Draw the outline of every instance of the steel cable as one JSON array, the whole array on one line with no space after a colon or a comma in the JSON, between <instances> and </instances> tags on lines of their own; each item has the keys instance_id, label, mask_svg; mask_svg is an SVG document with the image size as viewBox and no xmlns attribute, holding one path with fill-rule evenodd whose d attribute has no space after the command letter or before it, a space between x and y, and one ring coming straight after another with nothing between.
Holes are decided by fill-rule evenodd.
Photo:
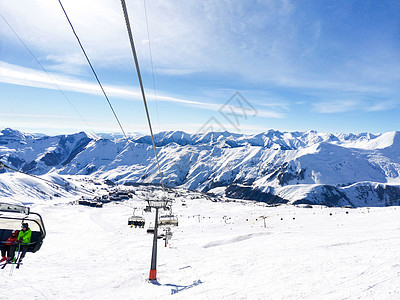
<instances>
[{"instance_id":1,"label":"steel cable","mask_svg":"<svg viewBox=\"0 0 400 300\"><path fill-rule=\"evenodd\" d=\"M139 82L141 90L143 101L146 113L149 128L152 140L155 156L160 177L161 184L164 192L166 195L166 193L163 181L163 176L161 170L158 156L154 138L151 122L149 113L147 105L145 93L141 76L138 60L136 52L132 33L128 15L126 7L125 0L121 0L121 4L123 9L124 16L127 29L132 52L137 72Z\"/></svg>"},{"instance_id":2,"label":"steel cable","mask_svg":"<svg viewBox=\"0 0 400 300\"><path fill-rule=\"evenodd\" d=\"M130 148L135 157L135 155L136 155L131 144L130 140L129 140L127 135L124 130L120 121L110 101L99 79L95 70L90 61L82 44L70 20L61 2L61 0L58 0L59 3L63 11L72 30L76 38L85 57L97 81L101 89L103 94L106 99L113 114L124 136L127 141ZM139 162L138 158L136 156L136 160Z\"/></svg>"}]
</instances>

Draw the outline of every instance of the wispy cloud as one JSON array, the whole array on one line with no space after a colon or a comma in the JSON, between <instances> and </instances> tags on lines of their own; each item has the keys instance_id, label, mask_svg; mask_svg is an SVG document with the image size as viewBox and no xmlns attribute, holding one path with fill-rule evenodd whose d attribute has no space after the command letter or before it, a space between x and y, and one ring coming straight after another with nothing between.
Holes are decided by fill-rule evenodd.
<instances>
[{"instance_id":1,"label":"wispy cloud","mask_svg":"<svg viewBox=\"0 0 400 300\"><path fill-rule=\"evenodd\" d=\"M366 108L367 111L375 112L376 111L384 111L393 109L399 106L400 105L400 101L386 100L382 101L382 100L375 103L372 103L367 107Z\"/></svg>"},{"instance_id":2,"label":"wispy cloud","mask_svg":"<svg viewBox=\"0 0 400 300\"><path fill-rule=\"evenodd\" d=\"M102 95L100 87L95 83L87 82L71 76L52 73L47 74L41 71L27 68L10 64L0 61L0 82L25 86L48 89L58 89L84 93L96 95ZM220 110L221 104L180 98L164 95L159 90L157 93L157 101L170 102L192 107L209 110L216 111ZM108 85L103 86L109 96L141 101L142 99L141 92L137 89L129 87ZM275 118L280 118L285 117L283 113L272 110L261 109L257 111L260 117Z\"/></svg>"},{"instance_id":3,"label":"wispy cloud","mask_svg":"<svg viewBox=\"0 0 400 300\"><path fill-rule=\"evenodd\" d=\"M4 114L6 113L0 113L0 117L2 117L4 121L5 118L9 118L11 119L16 117L19 118L29 118L44 119L42 118L49 119L70 119L74 120L79 118L78 117L61 115L47 114L41 114L43 115L38 114L34 114L18 113L10 113Z\"/></svg>"},{"instance_id":4,"label":"wispy cloud","mask_svg":"<svg viewBox=\"0 0 400 300\"><path fill-rule=\"evenodd\" d=\"M331 101L326 101L320 102L313 104L314 109L316 112L323 113L339 113L360 109L360 103L359 101L349 100L335 100Z\"/></svg>"},{"instance_id":5,"label":"wispy cloud","mask_svg":"<svg viewBox=\"0 0 400 300\"><path fill-rule=\"evenodd\" d=\"M97 83L88 82L72 76L49 73L47 74L41 71L10 64L0 61L0 82L25 86L48 89L57 89L57 85L61 89L70 91L98 95L102 95L101 90ZM137 100L141 100L141 93L136 89L128 87L123 87L108 85L103 86L108 93L113 96L127 98ZM195 105L203 105L205 103L166 96L159 94L157 98L161 101L167 101ZM213 107L213 104L208 104L212 107Z\"/></svg>"},{"instance_id":6,"label":"wispy cloud","mask_svg":"<svg viewBox=\"0 0 400 300\"><path fill-rule=\"evenodd\" d=\"M351 111L368 112L386 111L394 108L399 106L400 103L395 101L390 100L382 101L381 99L371 100L348 99L346 100L334 100L318 102L313 104L313 108L316 112L321 113L342 113Z\"/></svg>"}]
</instances>

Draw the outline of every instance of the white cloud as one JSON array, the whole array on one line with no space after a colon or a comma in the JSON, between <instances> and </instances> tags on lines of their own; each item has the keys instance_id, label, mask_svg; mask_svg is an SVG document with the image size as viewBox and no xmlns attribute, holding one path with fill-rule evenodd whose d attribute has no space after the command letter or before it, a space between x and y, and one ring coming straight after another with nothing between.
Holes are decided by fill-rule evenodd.
<instances>
[{"instance_id":1,"label":"white cloud","mask_svg":"<svg viewBox=\"0 0 400 300\"><path fill-rule=\"evenodd\" d=\"M0 61L0 82L18 85L57 90L57 85L61 90L66 91L64 90L97 95L102 95L101 90L97 83L93 83L81 80L71 76L61 75L54 73L44 73L44 72L10 64ZM160 101L177 103L182 105L215 111L217 111L221 108L221 104L185 99L164 95L159 91L157 91L157 100ZM108 96L117 97L141 101L142 97L141 92L137 89L129 87L108 85L103 85L104 88ZM269 118L280 118L284 117L284 114L273 110L267 110L258 110L256 115Z\"/></svg>"},{"instance_id":2,"label":"white cloud","mask_svg":"<svg viewBox=\"0 0 400 300\"><path fill-rule=\"evenodd\" d=\"M0 117L2 117L4 121L5 117L6 118L12 119L16 117L19 118L34 118L39 119L50 118L58 120L59 119L70 119L75 120L78 118L74 116L57 115L51 114L41 114L43 115L38 114L34 114L18 113L11 113L3 114L5 113L0 113Z\"/></svg>"},{"instance_id":3,"label":"white cloud","mask_svg":"<svg viewBox=\"0 0 400 300\"><path fill-rule=\"evenodd\" d=\"M316 112L323 113L341 113L351 111L370 112L383 111L392 109L398 106L400 104L394 101L390 100L381 101L381 99L373 100L348 99L347 99L343 100L334 100L318 102L313 104L313 107Z\"/></svg>"},{"instance_id":4,"label":"white cloud","mask_svg":"<svg viewBox=\"0 0 400 300\"><path fill-rule=\"evenodd\" d=\"M359 101L349 100L334 100L332 101L325 101L313 104L314 108L314 110L320 113L339 113L360 109L360 103Z\"/></svg>"},{"instance_id":5,"label":"white cloud","mask_svg":"<svg viewBox=\"0 0 400 300\"><path fill-rule=\"evenodd\" d=\"M373 103L365 109L368 111L374 112L377 111L384 111L392 109L398 107L400 103L392 100L387 100L383 101L379 101L375 103Z\"/></svg>"}]
</instances>

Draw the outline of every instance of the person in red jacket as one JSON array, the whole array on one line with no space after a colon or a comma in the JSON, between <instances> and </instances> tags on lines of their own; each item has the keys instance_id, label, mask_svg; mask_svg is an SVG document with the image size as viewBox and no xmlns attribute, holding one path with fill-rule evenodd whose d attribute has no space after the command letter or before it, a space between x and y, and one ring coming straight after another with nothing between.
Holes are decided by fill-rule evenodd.
<instances>
[{"instance_id":1,"label":"person in red jacket","mask_svg":"<svg viewBox=\"0 0 400 300\"><path fill-rule=\"evenodd\" d=\"M2 260L1 258L0 262L6 261L5 260L9 261L13 259L15 254L17 239L18 241L18 235L19 231L18 230L14 230L11 235L7 240L1 250Z\"/></svg>"}]
</instances>

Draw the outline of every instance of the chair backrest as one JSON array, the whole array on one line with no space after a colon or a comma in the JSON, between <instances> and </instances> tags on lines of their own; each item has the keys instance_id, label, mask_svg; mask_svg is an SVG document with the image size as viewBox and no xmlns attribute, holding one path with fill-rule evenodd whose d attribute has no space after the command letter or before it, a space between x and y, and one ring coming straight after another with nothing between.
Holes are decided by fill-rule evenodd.
<instances>
[{"instance_id":1,"label":"chair backrest","mask_svg":"<svg viewBox=\"0 0 400 300\"><path fill-rule=\"evenodd\" d=\"M32 231L31 242L28 247L28 248L27 252L31 252L33 253L39 250L43 242L42 235L39 231ZM7 229L0 229L0 247L2 247L9 237L10 237L13 230Z\"/></svg>"},{"instance_id":2,"label":"chair backrest","mask_svg":"<svg viewBox=\"0 0 400 300\"><path fill-rule=\"evenodd\" d=\"M28 247L28 252L32 252L33 253L39 250L42 244L42 240L41 233L37 231L32 231L31 242L31 243Z\"/></svg>"},{"instance_id":3,"label":"chair backrest","mask_svg":"<svg viewBox=\"0 0 400 300\"><path fill-rule=\"evenodd\" d=\"M0 229L0 242L1 242L0 246L4 245L4 244L11 235L11 234L13 230L5 229Z\"/></svg>"}]
</instances>

